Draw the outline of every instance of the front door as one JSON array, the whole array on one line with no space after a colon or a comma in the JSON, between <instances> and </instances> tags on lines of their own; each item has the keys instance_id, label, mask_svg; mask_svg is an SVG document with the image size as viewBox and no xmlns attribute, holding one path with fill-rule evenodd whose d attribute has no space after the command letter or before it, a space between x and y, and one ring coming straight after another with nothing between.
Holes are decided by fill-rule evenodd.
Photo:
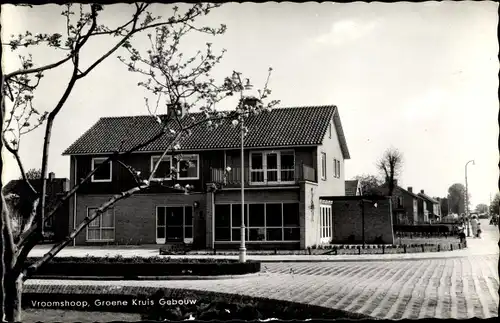
<instances>
[{"instance_id":1,"label":"front door","mask_svg":"<svg viewBox=\"0 0 500 323\"><path fill-rule=\"evenodd\" d=\"M192 207L187 207L182 206L178 207L157 207L157 232L156 241L158 244L162 244L166 242L184 242L187 240L192 240Z\"/></svg>"}]
</instances>

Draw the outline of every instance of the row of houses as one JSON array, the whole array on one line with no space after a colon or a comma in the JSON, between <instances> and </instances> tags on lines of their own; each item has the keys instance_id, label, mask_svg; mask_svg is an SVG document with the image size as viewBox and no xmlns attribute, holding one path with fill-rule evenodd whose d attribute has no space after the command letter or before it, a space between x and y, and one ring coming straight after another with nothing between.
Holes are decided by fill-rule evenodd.
<instances>
[{"instance_id":1,"label":"row of houses","mask_svg":"<svg viewBox=\"0 0 500 323\"><path fill-rule=\"evenodd\" d=\"M438 222L441 218L441 203L440 199L431 197L422 190L418 193L413 191L413 187L408 187L405 189L399 185L396 179L391 199L393 220L393 224L409 225L433 223ZM346 195L363 195L361 184L359 180L347 180L345 185L346 189ZM385 184L380 187L382 195L387 195L387 185Z\"/></svg>"},{"instance_id":2,"label":"row of houses","mask_svg":"<svg viewBox=\"0 0 500 323\"><path fill-rule=\"evenodd\" d=\"M193 128L190 136L181 139L178 153L182 154L177 161L170 154L161 158L161 154L173 141L172 135L168 133L124 158L123 163L139 171L145 179L150 175L156 162L160 162L153 176L160 181L145 192L140 192L119 202L91 223L74 241L74 245L190 243L195 248L222 249L239 247L242 216L243 211L248 248L267 248L300 249L323 243L336 242L377 242L393 243L391 200L387 197L379 196L368 197L351 193L344 178L346 160L351 159L337 106L330 106L278 108L249 117L245 124L249 131L245 138L243 169L240 156L241 132L228 119L215 129L199 126ZM153 115L142 116L101 118L62 153L70 158L70 173L69 186L73 186L116 151L125 151L151 138L161 131L161 126ZM136 185L133 175L120 163L113 162L97 171L69 201L67 213L61 215L61 235L73 229L90 213L113 196ZM186 127L203 119L203 113L182 113L180 122ZM189 194L171 188L177 185L183 187L188 185L192 188ZM245 186L245 203L242 208L240 186ZM176 131L179 127L174 119L167 126ZM176 176L167 175L172 167L179 170Z\"/></svg>"}]
</instances>

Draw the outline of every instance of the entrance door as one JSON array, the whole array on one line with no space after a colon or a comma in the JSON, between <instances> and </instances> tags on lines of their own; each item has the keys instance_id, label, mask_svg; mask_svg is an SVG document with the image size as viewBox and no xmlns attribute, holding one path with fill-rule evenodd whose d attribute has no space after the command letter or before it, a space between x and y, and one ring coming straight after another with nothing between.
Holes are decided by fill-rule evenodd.
<instances>
[{"instance_id":1,"label":"entrance door","mask_svg":"<svg viewBox=\"0 0 500 323\"><path fill-rule=\"evenodd\" d=\"M157 227L156 242L159 244L163 244L166 242L192 242L193 236L193 211L191 206L182 206L178 207L157 207L156 217Z\"/></svg>"},{"instance_id":2,"label":"entrance door","mask_svg":"<svg viewBox=\"0 0 500 323\"><path fill-rule=\"evenodd\" d=\"M183 242L183 227L184 207L166 207L166 221L165 219L166 226L166 242Z\"/></svg>"}]
</instances>

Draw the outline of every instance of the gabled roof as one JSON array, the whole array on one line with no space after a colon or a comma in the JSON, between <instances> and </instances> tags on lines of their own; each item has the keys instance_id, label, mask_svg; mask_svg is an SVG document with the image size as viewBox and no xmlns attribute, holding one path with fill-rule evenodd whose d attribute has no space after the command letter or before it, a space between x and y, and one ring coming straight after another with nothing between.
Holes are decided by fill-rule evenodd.
<instances>
[{"instance_id":1,"label":"gabled roof","mask_svg":"<svg viewBox=\"0 0 500 323\"><path fill-rule=\"evenodd\" d=\"M397 189L415 198L421 198L416 194L411 192L397 185L394 188L395 191ZM380 186L381 189L386 190L386 194L388 190L388 186L387 183L385 183Z\"/></svg>"},{"instance_id":2,"label":"gabled roof","mask_svg":"<svg viewBox=\"0 0 500 323\"><path fill-rule=\"evenodd\" d=\"M439 204L440 202L432 198L424 193L420 193L422 192L418 193L419 196L424 199L434 204Z\"/></svg>"},{"instance_id":3,"label":"gabled roof","mask_svg":"<svg viewBox=\"0 0 500 323\"><path fill-rule=\"evenodd\" d=\"M329 121L333 119L344 158L349 159L350 157L342 127L336 106L317 106L286 108L275 108L270 111L251 116L246 120L245 125L250 129L245 139L245 147L256 148L294 146L312 146L321 144L329 126ZM155 117L148 115L141 116L119 117L109 117L101 118L68 148L64 151L62 155L97 154L103 154L117 151L126 151L139 144L145 142L158 134L161 128ZM194 127L190 136L181 139L179 143L182 151L239 148L241 141L239 128L232 126L230 119L226 119L217 128L210 130L203 125ZM169 133L137 151L142 152L157 152L165 150L173 140L173 135ZM187 126L204 119L203 113L189 113L181 119L182 125ZM179 128L174 119L167 124L170 129L178 130Z\"/></svg>"},{"instance_id":4,"label":"gabled roof","mask_svg":"<svg viewBox=\"0 0 500 323\"><path fill-rule=\"evenodd\" d=\"M345 183L345 195L348 196L356 196L358 186L359 182L358 180L346 180Z\"/></svg>"}]
</instances>

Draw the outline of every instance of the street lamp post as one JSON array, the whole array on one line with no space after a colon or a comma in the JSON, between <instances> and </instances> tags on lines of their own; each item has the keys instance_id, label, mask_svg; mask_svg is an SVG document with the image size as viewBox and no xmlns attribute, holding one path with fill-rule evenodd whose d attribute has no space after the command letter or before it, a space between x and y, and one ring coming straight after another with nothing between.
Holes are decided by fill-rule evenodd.
<instances>
[{"instance_id":1,"label":"street lamp post","mask_svg":"<svg viewBox=\"0 0 500 323\"><path fill-rule=\"evenodd\" d=\"M467 236L470 237L470 233L469 216L469 210L468 191L468 185L467 172L467 168L468 164L472 162L472 165L476 165L475 164L474 160L469 160L465 165L465 182L466 186L465 195L465 207L467 226Z\"/></svg>"},{"instance_id":2,"label":"street lamp post","mask_svg":"<svg viewBox=\"0 0 500 323\"><path fill-rule=\"evenodd\" d=\"M362 238L363 250L365 247L365 207L364 202L366 201L362 199L361 202L362 220Z\"/></svg>"},{"instance_id":3,"label":"street lamp post","mask_svg":"<svg viewBox=\"0 0 500 323\"><path fill-rule=\"evenodd\" d=\"M244 161L244 128L243 117L240 121L241 125L241 229L240 240L241 242L239 250L239 260L242 264L246 262L246 255L245 234L245 206L244 191L245 179L244 174L245 176Z\"/></svg>"}]
</instances>

